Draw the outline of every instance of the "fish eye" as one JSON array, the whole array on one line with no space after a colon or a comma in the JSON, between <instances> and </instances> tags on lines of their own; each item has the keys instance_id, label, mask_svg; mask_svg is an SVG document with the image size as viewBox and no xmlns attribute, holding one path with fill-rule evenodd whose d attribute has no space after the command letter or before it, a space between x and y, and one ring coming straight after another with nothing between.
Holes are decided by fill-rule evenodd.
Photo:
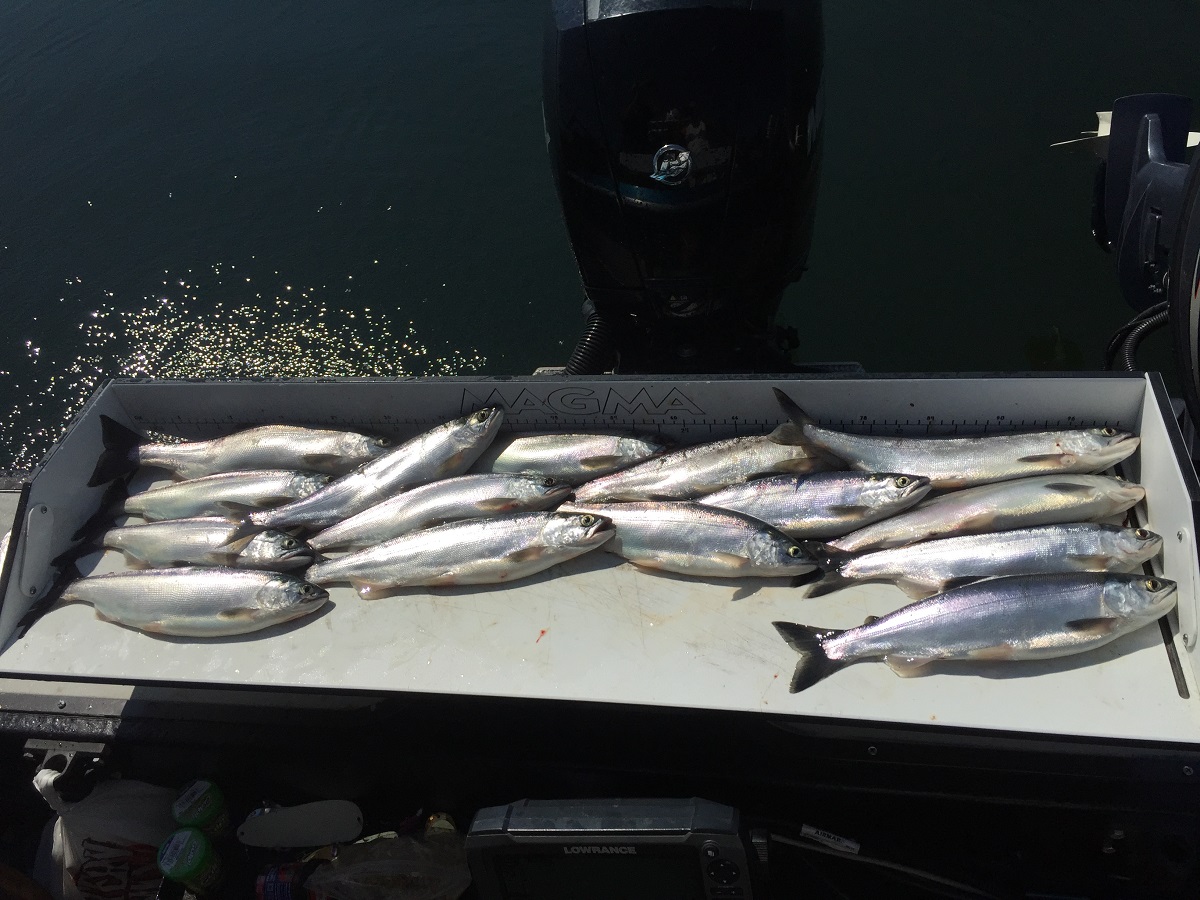
<instances>
[{"instance_id":1,"label":"fish eye","mask_svg":"<svg viewBox=\"0 0 1200 900\"><path fill-rule=\"evenodd\" d=\"M1159 590L1162 586L1161 582L1154 578L1145 579L1144 585L1146 589L1153 592Z\"/></svg>"},{"instance_id":2,"label":"fish eye","mask_svg":"<svg viewBox=\"0 0 1200 900\"><path fill-rule=\"evenodd\" d=\"M471 425L479 425L485 423L489 417L486 410L480 410L470 416L468 420Z\"/></svg>"},{"instance_id":3,"label":"fish eye","mask_svg":"<svg viewBox=\"0 0 1200 900\"><path fill-rule=\"evenodd\" d=\"M390 447L392 444L391 439L379 437L374 439L375 446L383 448Z\"/></svg>"},{"instance_id":4,"label":"fish eye","mask_svg":"<svg viewBox=\"0 0 1200 900\"><path fill-rule=\"evenodd\" d=\"M545 487L550 487L555 486L557 482L556 482L554 478L548 476L543 478L541 484Z\"/></svg>"},{"instance_id":5,"label":"fish eye","mask_svg":"<svg viewBox=\"0 0 1200 900\"><path fill-rule=\"evenodd\" d=\"M1148 538L1150 536L1150 532L1146 529L1142 528L1139 528L1134 531L1136 537L1143 540Z\"/></svg>"},{"instance_id":6,"label":"fish eye","mask_svg":"<svg viewBox=\"0 0 1200 900\"><path fill-rule=\"evenodd\" d=\"M895 479L894 483L897 488L902 488L906 487L911 483L911 479L906 476L901 476Z\"/></svg>"},{"instance_id":7,"label":"fish eye","mask_svg":"<svg viewBox=\"0 0 1200 900\"><path fill-rule=\"evenodd\" d=\"M595 516L590 514L585 514L580 517L579 521L582 526L588 527L594 524L597 520Z\"/></svg>"},{"instance_id":8,"label":"fish eye","mask_svg":"<svg viewBox=\"0 0 1200 900\"><path fill-rule=\"evenodd\" d=\"M1106 427L1101 429L1101 433L1105 436L1110 437L1115 436L1117 433L1116 429L1110 427Z\"/></svg>"},{"instance_id":9,"label":"fish eye","mask_svg":"<svg viewBox=\"0 0 1200 900\"><path fill-rule=\"evenodd\" d=\"M788 548L787 553L789 557L796 558L800 557L803 553L802 548L797 545L793 545Z\"/></svg>"},{"instance_id":10,"label":"fish eye","mask_svg":"<svg viewBox=\"0 0 1200 900\"><path fill-rule=\"evenodd\" d=\"M296 548L298 546L298 542L294 538L286 537L280 542L282 548L288 550Z\"/></svg>"}]
</instances>

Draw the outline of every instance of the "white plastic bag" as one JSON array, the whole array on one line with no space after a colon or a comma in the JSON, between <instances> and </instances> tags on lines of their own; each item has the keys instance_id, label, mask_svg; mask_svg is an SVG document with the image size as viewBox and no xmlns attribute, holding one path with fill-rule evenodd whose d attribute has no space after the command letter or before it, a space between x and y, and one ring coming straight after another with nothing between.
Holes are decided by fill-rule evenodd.
<instances>
[{"instance_id":1,"label":"white plastic bag","mask_svg":"<svg viewBox=\"0 0 1200 900\"><path fill-rule=\"evenodd\" d=\"M64 801L54 785L60 773L44 768L34 776L34 786L59 816L53 827L52 860L52 883L43 885L57 898L64 900L153 900L163 880L157 866L157 848L177 827L170 812L175 791L133 780L110 780L99 783L86 798L75 803Z\"/></svg>"},{"instance_id":2,"label":"white plastic bag","mask_svg":"<svg viewBox=\"0 0 1200 900\"><path fill-rule=\"evenodd\" d=\"M437 836L428 840L391 834L340 847L335 861L316 870L304 885L307 890L329 900L455 900L466 890L471 880L461 836L454 834Z\"/></svg>"}]
</instances>

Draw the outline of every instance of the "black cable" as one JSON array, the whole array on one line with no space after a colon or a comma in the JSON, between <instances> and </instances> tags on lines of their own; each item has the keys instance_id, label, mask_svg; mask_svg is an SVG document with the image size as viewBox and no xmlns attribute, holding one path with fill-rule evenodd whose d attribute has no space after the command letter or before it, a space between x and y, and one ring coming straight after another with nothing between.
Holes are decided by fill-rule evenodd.
<instances>
[{"instance_id":1,"label":"black cable","mask_svg":"<svg viewBox=\"0 0 1200 900\"><path fill-rule=\"evenodd\" d=\"M584 332L573 351L564 371L568 375L601 375L611 366L615 356L615 346L613 328L594 309L588 314Z\"/></svg>"},{"instance_id":2,"label":"black cable","mask_svg":"<svg viewBox=\"0 0 1200 900\"><path fill-rule=\"evenodd\" d=\"M927 871L875 857L856 854L834 849L814 842L789 838L772 832L770 840L806 851L837 857L847 861L860 863L886 870L890 870L889 874L897 873L919 879L923 884L957 892L958 897L980 898L980 900L1001 900L996 894Z\"/></svg>"},{"instance_id":3,"label":"black cable","mask_svg":"<svg viewBox=\"0 0 1200 900\"><path fill-rule=\"evenodd\" d=\"M1168 322L1169 314L1166 310L1144 320L1131 329L1121 344L1117 360L1123 370L1132 372L1139 369L1136 359L1136 351L1142 340L1150 333L1162 327Z\"/></svg>"},{"instance_id":4,"label":"black cable","mask_svg":"<svg viewBox=\"0 0 1200 900\"><path fill-rule=\"evenodd\" d=\"M1141 325L1144 321L1167 311L1169 305L1167 300L1146 308L1138 313L1124 325L1111 337L1105 352L1103 369L1112 370L1113 364L1122 345L1131 331Z\"/></svg>"}]
</instances>

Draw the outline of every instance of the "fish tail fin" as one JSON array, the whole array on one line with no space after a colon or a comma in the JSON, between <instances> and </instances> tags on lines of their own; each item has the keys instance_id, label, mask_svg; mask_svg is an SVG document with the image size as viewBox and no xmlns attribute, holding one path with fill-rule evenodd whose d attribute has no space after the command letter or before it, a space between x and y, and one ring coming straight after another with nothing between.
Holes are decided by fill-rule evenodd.
<instances>
[{"instance_id":1,"label":"fish tail fin","mask_svg":"<svg viewBox=\"0 0 1200 900\"><path fill-rule=\"evenodd\" d=\"M221 546L223 549L232 548L240 549L256 535L267 530L267 526L256 524L248 518L241 518Z\"/></svg>"},{"instance_id":2,"label":"fish tail fin","mask_svg":"<svg viewBox=\"0 0 1200 900\"><path fill-rule=\"evenodd\" d=\"M832 593L854 583L853 579L842 574L841 566L853 555L824 543L809 541L809 552L820 573L819 577L811 582L805 597L817 597Z\"/></svg>"},{"instance_id":3,"label":"fish tail fin","mask_svg":"<svg viewBox=\"0 0 1200 900\"><path fill-rule=\"evenodd\" d=\"M100 551L104 549L100 541L94 540L85 540L71 547L51 560L49 565L60 570L69 567L73 567L78 560L84 556Z\"/></svg>"},{"instance_id":4,"label":"fish tail fin","mask_svg":"<svg viewBox=\"0 0 1200 900\"><path fill-rule=\"evenodd\" d=\"M777 387L773 389L776 399L791 422L800 427L816 424L816 420L809 415L784 392Z\"/></svg>"},{"instance_id":5,"label":"fish tail fin","mask_svg":"<svg viewBox=\"0 0 1200 900\"><path fill-rule=\"evenodd\" d=\"M824 572L820 579L810 584L805 594L805 598L814 598L824 596L854 584L853 579L848 578L835 571Z\"/></svg>"},{"instance_id":6,"label":"fish tail fin","mask_svg":"<svg viewBox=\"0 0 1200 900\"><path fill-rule=\"evenodd\" d=\"M122 504L129 496L126 484L118 479L107 488L102 496L99 509L72 535L71 541L79 541L107 527L111 519L120 509Z\"/></svg>"},{"instance_id":7,"label":"fish tail fin","mask_svg":"<svg viewBox=\"0 0 1200 900\"><path fill-rule=\"evenodd\" d=\"M840 635L841 631L814 628L800 624L776 621L772 623L780 635L799 656L789 688L790 692L795 693L803 690L819 682L847 664L845 661L831 659L827 654L823 645L823 640Z\"/></svg>"},{"instance_id":8,"label":"fish tail fin","mask_svg":"<svg viewBox=\"0 0 1200 900\"><path fill-rule=\"evenodd\" d=\"M44 595L35 601L19 620L16 625L16 630L22 634L48 611L63 595L70 584L83 576L73 560L65 563Z\"/></svg>"},{"instance_id":9,"label":"fish tail fin","mask_svg":"<svg viewBox=\"0 0 1200 900\"><path fill-rule=\"evenodd\" d=\"M88 487L95 487L121 477L135 470L138 464L132 451L145 440L143 436L106 415L101 415L102 439L104 449L87 484Z\"/></svg>"}]
</instances>

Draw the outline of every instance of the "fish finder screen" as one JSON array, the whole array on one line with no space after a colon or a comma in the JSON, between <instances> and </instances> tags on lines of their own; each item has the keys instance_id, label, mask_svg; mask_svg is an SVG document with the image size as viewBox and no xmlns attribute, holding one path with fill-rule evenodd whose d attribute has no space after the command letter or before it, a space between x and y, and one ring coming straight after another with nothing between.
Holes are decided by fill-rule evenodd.
<instances>
[{"instance_id":1,"label":"fish finder screen","mask_svg":"<svg viewBox=\"0 0 1200 900\"><path fill-rule=\"evenodd\" d=\"M496 871L504 900L681 900L704 900L705 894L696 850L665 854L661 850L642 847L637 855L599 856L595 855L503 854L495 858Z\"/></svg>"}]
</instances>

